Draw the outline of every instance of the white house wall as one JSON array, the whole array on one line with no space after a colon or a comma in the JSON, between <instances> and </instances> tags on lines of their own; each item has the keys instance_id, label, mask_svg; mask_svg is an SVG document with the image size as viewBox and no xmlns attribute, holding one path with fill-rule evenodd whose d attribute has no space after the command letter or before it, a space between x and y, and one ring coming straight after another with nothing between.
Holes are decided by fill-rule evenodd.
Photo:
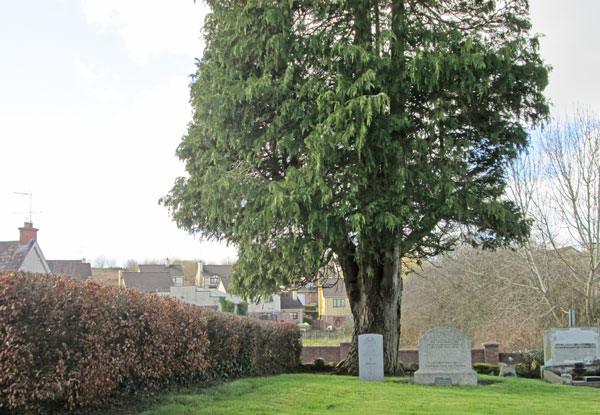
<instances>
[{"instance_id":1,"label":"white house wall","mask_svg":"<svg viewBox=\"0 0 600 415\"><path fill-rule=\"evenodd\" d=\"M29 253L23 262L20 269L22 271L30 272L35 273L48 273L48 270L44 266L44 261L41 257L36 249L31 249Z\"/></svg>"}]
</instances>

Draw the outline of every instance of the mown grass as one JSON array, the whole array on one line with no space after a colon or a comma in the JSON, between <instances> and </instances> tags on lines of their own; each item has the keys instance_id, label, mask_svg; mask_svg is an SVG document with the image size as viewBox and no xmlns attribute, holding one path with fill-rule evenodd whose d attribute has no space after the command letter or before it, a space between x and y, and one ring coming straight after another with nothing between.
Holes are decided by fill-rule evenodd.
<instances>
[{"instance_id":1,"label":"mown grass","mask_svg":"<svg viewBox=\"0 0 600 415\"><path fill-rule=\"evenodd\" d=\"M538 380L480 376L478 380L492 384L463 387L445 387L419 386L405 383L399 378L386 378L385 383L362 382L358 378L326 375L297 374L239 380L207 389L201 393L190 395L169 395L163 404L143 413L145 415L168 415L219 414L226 415L251 414L450 414L600 414L600 390L591 388L550 385Z\"/></svg>"},{"instance_id":2,"label":"mown grass","mask_svg":"<svg viewBox=\"0 0 600 415\"><path fill-rule=\"evenodd\" d=\"M338 346L344 342L351 342L351 338L350 337L346 338L330 338L308 339L302 339L302 346Z\"/></svg>"}]
</instances>

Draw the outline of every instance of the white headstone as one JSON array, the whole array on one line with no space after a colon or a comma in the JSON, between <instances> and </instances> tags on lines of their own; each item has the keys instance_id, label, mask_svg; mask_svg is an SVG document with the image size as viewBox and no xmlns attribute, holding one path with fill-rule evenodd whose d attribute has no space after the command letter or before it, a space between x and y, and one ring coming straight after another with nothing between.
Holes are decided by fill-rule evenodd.
<instances>
[{"instance_id":1,"label":"white headstone","mask_svg":"<svg viewBox=\"0 0 600 415\"><path fill-rule=\"evenodd\" d=\"M430 330L419 339L419 369L414 375L414 383L421 385L477 385L477 373L472 369L471 346L471 339L455 327L441 327Z\"/></svg>"},{"instance_id":2,"label":"white headstone","mask_svg":"<svg viewBox=\"0 0 600 415\"><path fill-rule=\"evenodd\" d=\"M573 365L574 363L581 362L588 365L596 361L600 360L600 328L593 327L593 328L578 327L576 328L552 328L545 331L544 336L544 360L546 366L554 366Z\"/></svg>"},{"instance_id":3,"label":"white headstone","mask_svg":"<svg viewBox=\"0 0 600 415\"><path fill-rule=\"evenodd\" d=\"M358 336L359 368L359 374L360 380L369 381L375 381L384 382L383 336L379 334L364 334Z\"/></svg>"}]
</instances>

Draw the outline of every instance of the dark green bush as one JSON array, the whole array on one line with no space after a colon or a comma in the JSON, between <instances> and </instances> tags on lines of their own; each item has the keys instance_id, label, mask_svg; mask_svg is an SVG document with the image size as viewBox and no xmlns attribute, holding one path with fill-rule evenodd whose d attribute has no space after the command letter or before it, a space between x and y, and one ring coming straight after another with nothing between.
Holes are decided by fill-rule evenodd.
<instances>
[{"instance_id":1,"label":"dark green bush","mask_svg":"<svg viewBox=\"0 0 600 415\"><path fill-rule=\"evenodd\" d=\"M499 376L499 367L500 366L487 363L477 363L473 364L473 370L475 370L478 374L489 375Z\"/></svg>"},{"instance_id":2,"label":"dark green bush","mask_svg":"<svg viewBox=\"0 0 600 415\"><path fill-rule=\"evenodd\" d=\"M535 360L531 364L523 363L517 363L515 366L515 371L518 377L531 378L541 378L541 367Z\"/></svg>"},{"instance_id":3,"label":"dark green bush","mask_svg":"<svg viewBox=\"0 0 600 415\"><path fill-rule=\"evenodd\" d=\"M235 303L226 299L223 297L219 297L219 302L221 306L221 310L224 312L234 313L235 311Z\"/></svg>"},{"instance_id":4,"label":"dark green bush","mask_svg":"<svg viewBox=\"0 0 600 415\"><path fill-rule=\"evenodd\" d=\"M529 378L541 378L541 367L544 361L543 350L539 349L533 349L531 350L524 350L513 352L510 355L519 363L515 364L515 369L517 376Z\"/></svg>"},{"instance_id":5,"label":"dark green bush","mask_svg":"<svg viewBox=\"0 0 600 415\"><path fill-rule=\"evenodd\" d=\"M236 305L236 314L242 316L247 316L248 314L248 303L244 302L240 302L240 303Z\"/></svg>"}]
</instances>

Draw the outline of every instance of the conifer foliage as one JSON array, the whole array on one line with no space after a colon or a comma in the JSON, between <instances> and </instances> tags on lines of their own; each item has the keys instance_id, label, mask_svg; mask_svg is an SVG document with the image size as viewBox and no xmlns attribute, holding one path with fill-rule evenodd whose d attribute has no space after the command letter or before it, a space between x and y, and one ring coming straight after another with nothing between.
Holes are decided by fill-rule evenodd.
<instances>
[{"instance_id":1,"label":"conifer foliage","mask_svg":"<svg viewBox=\"0 0 600 415\"><path fill-rule=\"evenodd\" d=\"M527 0L281 0L208 0L211 11L204 25L206 47L191 86L194 117L177 151L189 175L178 179L170 193L162 199L180 227L212 239L227 241L239 249L239 260L233 270L234 287L252 297L267 295L283 286L292 286L318 277L319 271L334 260L341 264L355 323L355 335L367 332L384 334L386 372L397 372L403 261L408 258L420 259L452 249L459 238L490 249L525 237L529 229L514 203L501 198L505 187L505 165L527 145L526 125L542 120L549 111L542 92L547 83L547 70L538 53L538 39L530 34ZM355 349L343 367L350 373L357 371Z\"/></svg>"}]
</instances>

